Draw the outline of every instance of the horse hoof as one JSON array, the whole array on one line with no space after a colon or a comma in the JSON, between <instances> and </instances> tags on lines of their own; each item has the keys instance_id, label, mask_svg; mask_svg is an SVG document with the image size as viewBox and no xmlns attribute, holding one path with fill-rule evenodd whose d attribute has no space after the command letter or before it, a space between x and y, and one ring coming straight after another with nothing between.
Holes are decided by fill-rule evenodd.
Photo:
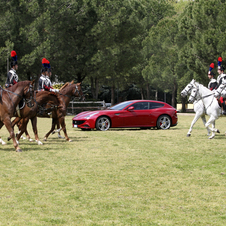
<instances>
[{"instance_id":1,"label":"horse hoof","mask_svg":"<svg viewBox=\"0 0 226 226\"><path fill-rule=\"evenodd\" d=\"M191 135L192 134L187 134L187 137L190 137Z\"/></svg>"},{"instance_id":2,"label":"horse hoof","mask_svg":"<svg viewBox=\"0 0 226 226\"><path fill-rule=\"evenodd\" d=\"M36 140L36 141L38 145L42 145L44 144L40 141Z\"/></svg>"},{"instance_id":3,"label":"horse hoof","mask_svg":"<svg viewBox=\"0 0 226 226\"><path fill-rule=\"evenodd\" d=\"M6 145L6 142L2 141L2 145Z\"/></svg>"},{"instance_id":4,"label":"horse hoof","mask_svg":"<svg viewBox=\"0 0 226 226\"><path fill-rule=\"evenodd\" d=\"M47 141L47 139L45 138L42 140Z\"/></svg>"},{"instance_id":5,"label":"horse hoof","mask_svg":"<svg viewBox=\"0 0 226 226\"><path fill-rule=\"evenodd\" d=\"M22 150L20 148L15 151L17 152L22 152Z\"/></svg>"},{"instance_id":6,"label":"horse hoof","mask_svg":"<svg viewBox=\"0 0 226 226\"><path fill-rule=\"evenodd\" d=\"M220 132L217 128L217 133L221 133Z\"/></svg>"},{"instance_id":7,"label":"horse hoof","mask_svg":"<svg viewBox=\"0 0 226 226\"><path fill-rule=\"evenodd\" d=\"M33 142L33 139L30 138L29 141L32 142Z\"/></svg>"},{"instance_id":8,"label":"horse hoof","mask_svg":"<svg viewBox=\"0 0 226 226\"><path fill-rule=\"evenodd\" d=\"M210 136L209 139L212 139L216 136L214 135L215 136Z\"/></svg>"},{"instance_id":9,"label":"horse hoof","mask_svg":"<svg viewBox=\"0 0 226 226\"><path fill-rule=\"evenodd\" d=\"M69 142L72 142L71 138L70 140L69 138Z\"/></svg>"},{"instance_id":10,"label":"horse hoof","mask_svg":"<svg viewBox=\"0 0 226 226\"><path fill-rule=\"evenodd\" d=\"M8 136L7 141L10 141L11 137L9 137Z\"/></svg>"}]
</instances>

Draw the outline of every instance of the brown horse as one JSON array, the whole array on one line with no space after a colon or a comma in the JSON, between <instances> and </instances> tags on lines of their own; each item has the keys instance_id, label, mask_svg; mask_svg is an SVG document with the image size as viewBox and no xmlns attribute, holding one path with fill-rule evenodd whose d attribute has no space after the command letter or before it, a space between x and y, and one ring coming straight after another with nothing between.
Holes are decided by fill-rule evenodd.
<instances>
[{"instance_id":1,"label":"brown horse","mask_svg":"<svg viewBox=\"0 0 226 226\"><path fill-rule=\"evenodd\" d=\"M44 144L39 140L37 128L37 116L38 114L44 116L49 117L47 113L51 111L58 106L60 101L58 99L56 94L52 92L44 91L36 91L35 94L35 102L32 108L30 108L27 106L20 110L20 115L16 115L17 117L12 121L12 125L13 127L17 124L20 131L19 132L16 137L18 141L19 140L23 132L27 133L26 127L29 120L30 118L32 125L33 131L35 135L35 139L38 144L40 145ZM29 141L33 141L30 138L29 133L28 136ZM10 137L7 139L10 140Z\"/></svg>"},{"instance_id":2,"label":"brown horse","mask_svg":"<svg viewBox=\"0 0 226 226\"><path fill-rule=\"evenodd\" d=\"M33 82L29 81L21 81L11 87L7 89L0 89L0 130L4 124L5 125L13 141L13 144L17 152L21 152L22 151L19 147L17 142L16 141L14 131L11 123L11 119L14 115L16 111L16 109L19 103L23 98L29 106L32 106L31 102L34 96L33 88L34 80Z\"/></svg>"},{"instance_id":3,"label":"brown horse","mask_svg":"<svg viewBox=\"0 0 226 226\"><path fill-rule=\"evenodd\" d=\"M28 114L30 115L26 118L21 119L16 118L13 123L14 126L17 122L20 131L18 135L17 136L18 141L23 133L24 132L25 132L29 140L30 137L27 131L27 125L28 121L31 117L31 116L36 118L37 115L39 117L52 118L52 127L50 131L45 135L44 140L46 141L50 133L54 131L55 127L58 123L61 125L62 129L64 132L66 140L71 141L68 136L66 130L65 119L67 107L70 101L70 98L73 96L84 98L81 88L81 87L80 83L74 84L73 85L73 80L71 83L67 83L61 88L59 93L52 93L45 91L41 91L36 94L36 98L37 104L38 109L36 110L34 115ZM35 125L34 125L36 129L37 118L36 120L34 120ZM51 97L51 100L47 98ZM36 132L34 131L36 135L37 131Z\"/></svg>"}]
</instances>

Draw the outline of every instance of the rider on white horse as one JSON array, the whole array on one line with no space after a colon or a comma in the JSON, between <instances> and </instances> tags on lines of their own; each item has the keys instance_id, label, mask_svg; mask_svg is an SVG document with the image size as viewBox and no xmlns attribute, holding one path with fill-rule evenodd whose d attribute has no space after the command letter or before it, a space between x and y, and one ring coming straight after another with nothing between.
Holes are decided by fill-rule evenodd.
<instances>
[{"instance_id":1,"label":"rider on white horse","mask_svg":"<svg viewBox=\"0 0 226 226\"><path fill-rule=\"evenodd\" d=\"M216 89L217 85L218 85L217 82L217 81L214 77L215 75L213 71L212 70L214 67L214 63L211 63L210 66L208 73L208 77L210 80L210 82L208 84L208 89L212 90L211 91L215 89Z\"/></svg>"},{"instance_id":2,"label":"rider on white horse","mask_svg":"<svg viewBox=\"0 0 226 226\"><path fill-rule=\"evenodd\" d=\"M224 68L225 70L224 66L221 65L222 61L222 59L220 56L218 59L218 71L219 77L218 75L217 81L218 85L216 90L213 92L215 93L214 96L219 99L221 104L222 104L223 110L223 114L226 114L226 107L225 103L226 93L226 74L224 74Z\"/></svg>"}]
</instances>

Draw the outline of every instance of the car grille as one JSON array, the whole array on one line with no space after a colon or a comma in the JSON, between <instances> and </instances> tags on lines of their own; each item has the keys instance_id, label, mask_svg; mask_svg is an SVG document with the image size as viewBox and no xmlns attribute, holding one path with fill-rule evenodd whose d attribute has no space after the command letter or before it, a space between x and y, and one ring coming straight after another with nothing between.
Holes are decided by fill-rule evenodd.
<instances>
[{"instance_id":1,"label":"car grille","mask_svg":"<svg viewBox=\"0 0 226 226\"><path fill-rule=\"evenodd\" d=\"M73 124L76 125L80 125L84 123L86 121L84 120L73 120Z\"/></svg>"}]
</instances>

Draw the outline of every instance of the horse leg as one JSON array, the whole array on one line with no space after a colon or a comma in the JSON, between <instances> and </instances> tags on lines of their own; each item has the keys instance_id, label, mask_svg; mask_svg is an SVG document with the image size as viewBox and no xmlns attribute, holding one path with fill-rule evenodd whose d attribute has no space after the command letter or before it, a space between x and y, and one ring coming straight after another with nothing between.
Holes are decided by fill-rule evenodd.
<instances>
[{"instance_id":1,"label":"horse leg","mask_svg":"<svg viewBox=\"0 0 226 226\"><path fill-rule=\"evenodd\" d=\"M18 124L22 118L18 117L16 117L11 123L12 125L13 130L14 128L14 126L17 125L18 126L18 130L19 130L19 128ZM11 138L12 137L8 137L7 140L9 141ZM18 132L18 133L19 133L20 132Z\"/></svg>"},{"instance_id":2,"label":"horse leg","mask_svg":"<svg viewBox=\"0 0 226 226\"><path fill-rule=\"evenodd\" d=\"M58 133L58 138L60 138L64 139L65 138L60 135L60 130L61 132L62 128L60 128L59 120L57 120L57 130L55 130L51 133L53 134Z\"/></svg>"},{"instance_id":3,"label":"horse leg","mask_svg":"<svg viewBox=\"0 0 226 226\"><path fill-rule=\"evenodd\" d=\"M8 116L3 122L7 129L9 133L11 138L12 138L13 142L13 144L17 152L22 152L22 151L19 147L17 142L16 141L14 131L12 127L10 118Z\"/></svg>"},{"instance_id":4,"label":"horse leg","mask_svg":"<svg viewBox=\"0 0 226 226\"><path fill-rule=\"evenodd\" d=\"M215 137L215 134L216 132L219 133L221 132L219 130L215 128L215 122L216 118L215 117L211 115L208 121L205 125L205 127L210 129L212 131L212 135L208 138L211 139ZM209 127L210 124L212 124L212 128Z\"/></svg>"},{"instance_id":5,"label":"horse leg","mask_svg":"<svg viewBox=\"0 0 226 226\"><path fill-rule=\"evenodd\" d=\"M20 130L23 125L24 120L26 120L26 125L22 134L25 133L26 137L26 138L22 136L22 135L20 136L24 138L22 139L26 139L30 141L31 143L33 141L30 136L27 130L27 126L29 119L23 118L25 119L22 119L18 124L18 126L19 132Z\"/></svg>"},{"instance_id":6,"label":"horse leg","mask_svg":"<svg viewBox=\"0 0 226 226\"><path fill-rule=\"evenodd\" d=\"M29 118L23 118L25 119L21 120L18 126L19 130L18 134L16 134L16 135L18 142L21 137L23 133L27 131L27 125L29 121ZM31 142L34 141L30 138L27 139Z\"/></svg>"},{"instance_id":7,"label":"horse leg","mask_svg":"<svg viewBox=\"0 0 226 226\"><path fill-rule=\"evenodd\" d=\"M201 116L202 115L198 112L196 112L196 114L192 122L189 130L187 134L187 137L191 136L192 129L194 125Z\"/></svg>"},{"instance_id":8,"label":"horse leg","mask_svg":"<svg viewBox=\"0 0 226 226\"><path fill-rule=\"evenodd\" d=\"M204 114L203 116L201 116L204 126L205 126L206 122L206 119ZM208 129L210 128L207 128L207 136L210 136L210 132L212 132ZM212 126L212 128L213 128L213 127Z\"/></svg>"},{"instance_id":9,"label":"horse leg","mask_svg":"<svg viewBox=\"0 0 226 226\"><path fill-rule=\"evenodd\" d=\"M51 132L52 134L53 130L54 132L55 126L57 123L57 119L53 118L52 119L52 126L49 132L45 135L44 140L45 141L47 141L47 139Z\"/></svg>"},{"instance_id":10,"label":"horse leg","mask_svg":"<svg viewBox=\"0 0 226 226\"><path fill-rule=\"evenodd\" d=\"M35 135L35 139L38 144L39 145L43 145L43 143L39 140L37 128L37 117L36 116L30 119L32 124L33 131Z\"/></svg>"},{"instance_id":11,"label":"horse leg","mask_svg":"<svg viewBox=\"0 0 226 226\"><path fill-rule=\"evenodd\" d=\"M55 132L58 132L58 138L64 139L65 138L60 135L60 130L61 132L62 128L60 128L60 124L58 119L57 122L57 131Z\"/></svg>"},{"instance_id":12,"label":"horse leg","mask_svg":"<svg viewBox=\"0 0 226 226\"><path fill-rule=\"evenodd\" d=\"M6 145L6 142L3 141L1 137L0 138L0 142L2 145ZM0 130L4 124L4 123L0 121Z\"/></svg>"},{"instance_id":13,"label":"horse leg","mask_svg":"<svg viewBox=\"0 0 226 226\"><path fill-rule=\"evenodd\" d=\"M65 135L65 139L70 142L73 140L69 139L69 138L66 131L65 117L64 116L60 118L59 117L59 121L63 131Z\"/></svg>"}]
</instances>

